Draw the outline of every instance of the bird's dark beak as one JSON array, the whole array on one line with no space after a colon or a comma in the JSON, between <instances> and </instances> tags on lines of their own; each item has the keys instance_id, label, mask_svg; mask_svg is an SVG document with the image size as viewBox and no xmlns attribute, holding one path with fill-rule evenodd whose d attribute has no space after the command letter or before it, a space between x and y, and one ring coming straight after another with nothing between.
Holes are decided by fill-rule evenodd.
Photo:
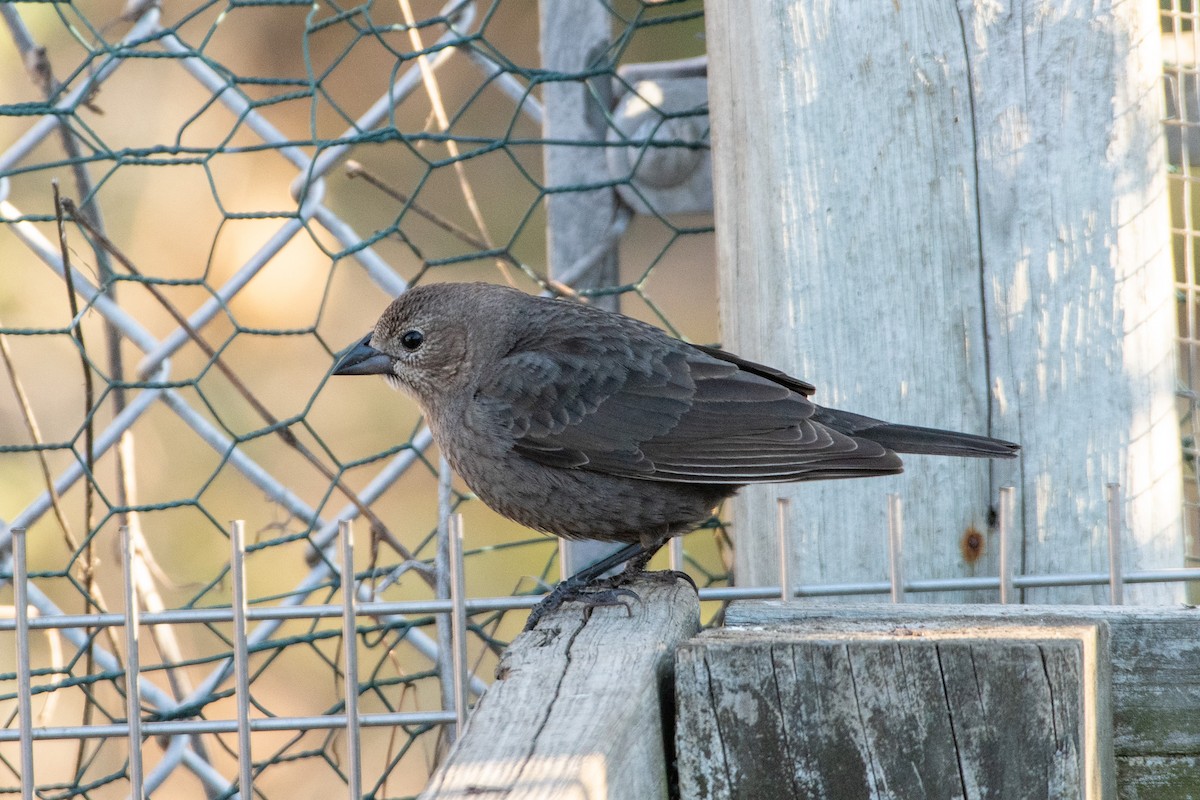
<instances>
[{"instance_id":1,"label":"bird's dark beak","mask_svg":"<svg viewBox=\"0 0 1200 800\"><path fill-rule=\"evenodd\" d=\"M369 345L370 333L341 354L332 371L332 375L357 375L386 374L392 372L392 359L387 355Z\"/></svg>"}]
</instances>

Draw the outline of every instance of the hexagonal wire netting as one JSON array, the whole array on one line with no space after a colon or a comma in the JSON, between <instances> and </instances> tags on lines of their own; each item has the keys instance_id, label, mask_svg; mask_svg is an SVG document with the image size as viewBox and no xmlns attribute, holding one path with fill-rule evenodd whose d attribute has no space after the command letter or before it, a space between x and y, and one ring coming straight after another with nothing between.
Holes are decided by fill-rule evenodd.
<instances>
[{"instance_id":1,"label":"hexagonal wire netting","mask_svg":"<svg viewBox=\"0 0 1200 800\"><path fill-rule=\"evenodd\" d=\"M363 334L392 297L417 280L491 280L535 291L581 294L705 342L716 338L710 217L618 210L606 224L619 259L589 257L546 274L546 206L549 193L577 191L612 199L613 185L546 186L541 99L549 85L571 86L603 130L610 129L611 95L632 90L627 65L703 53L699 2L596 4L612 35L579 71L542 70L536 2L450 2L441 7L409 0L147 3L82 0L69 4L4 4L0 122L0 331L5 378L0 380L0 543L9 575L27 565L31 633L17 671L0 674L0 786L48 797L115 797L157 789L173 797L232 796L246 777L260 797L329 796L356 787L376 798L418 793L442 745L454 702L447 633L448 562L444 546L451 511L463 514L467 596L531 595L559 576L557 543L514 526L472 500L442 467L414 406L376 380L328 378L335 353ZM515 602L474 605L465 649L476 693L525 616ZM358 602L388 603L357 619L356 647L347 654L341 616L339 519L359 519L354 570ZM689 538L690 571L711 585L725 576L721 529L712 525ZM244 567L248 616L239 612L230 520L246 520ZM12 624L0 634L6 665L18 648ZM127 601L140 608L143 626L123 629ZM128 746L130 720L147 736L140 752ZM636 159L647 145L616 138ZM362 716L353 737L345 729L351 711ZM42 738L21 748L31 722ZM79 628L63 628L61 615L78 615ZM346 704L347 685L357 685L357 703Z\"/></svg>"},{"instance_id":2,"label":"hexagonal wire netting","mask_svg":"<svg viewBox=\"0 0 1200 800\"><path fill-rule=\"evenodd\" d=\"M0 53L0 228L0 570L15 618L0 625L0 652L17 670L0 673L0 791L47 797L115 797L156 790L174 797L231 796L250 784L259 796L411 796L420 790L456 719L458 692L480 692L529 599L560 574L556 542L532 535L473 502L442 466L414 406L376 381L328 378L335 352L364 333L391 297L416 281L482 279L613 305L701 342L717 339L710 217L666 212L627 180L630 165L668 149L687 162L696 143L622 134L613 107L622 94L655 109L662 100L638 90L639 63L692 57L704 52L699 2L582 2L607 29L602 46L590 48L569 19L557 28L578 52L577 69L544 69L534 0L428 3L370 0L357 5L289 0L170 3L78 0L0 5L8 46ZM1185 429L1195 432L1197 336L1193 156L1200 147L1194 12L1189 1L1162 0L1182 368ZM598 241L547 269L547 204L571 193L596 206ZM464 519L468 681L456 681L450 643L452 513ZM688 537L688 569L703 585L724 582L726 543L719 522ZM543 99L563 89L599 133L591 141L543 135ZM617 163L606 178L567 182L547 180L543 152L557 148L570 160ZM352 604L341 591L342 519L359 519ZM1195 444L1187 441L1189 557L1197 564ZM700 107L661 113L661 120L703 120Z\"/></svg>"}]
</instances>

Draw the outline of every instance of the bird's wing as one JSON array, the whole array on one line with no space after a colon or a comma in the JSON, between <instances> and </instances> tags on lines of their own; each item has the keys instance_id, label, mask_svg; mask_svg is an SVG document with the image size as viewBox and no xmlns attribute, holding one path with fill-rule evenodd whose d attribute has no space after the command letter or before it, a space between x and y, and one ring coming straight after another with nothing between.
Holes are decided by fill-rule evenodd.
<instances>
[{"instance_id":1,"label":"bird's wing","mask_svg":"<svg viewBox=\"0 0 1200 800\"><path fill-rule=\"evenodd\" d=\"M812 385L715 349L691 346L650 329L624 327L564 337L540 336L536 349L518 349L495 364L479 385L472 413L505 430L521 455L543 464L662 481L735 484L898 473L900 459L881 445L830 429L813 419L817 407L805 397Z\"/></svg>"}]
</instances>

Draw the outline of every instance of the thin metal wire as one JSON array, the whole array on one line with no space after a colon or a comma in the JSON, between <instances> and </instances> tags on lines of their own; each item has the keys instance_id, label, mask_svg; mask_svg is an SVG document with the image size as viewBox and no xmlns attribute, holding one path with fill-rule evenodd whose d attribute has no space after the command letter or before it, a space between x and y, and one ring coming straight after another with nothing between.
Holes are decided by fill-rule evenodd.
<instances>
[{"instance_id":1,"label":"thin metal wire","mask_svg":"<svg viewBox=\"0 0 1200 800\"><path fill-rule=\"evenodd\" d=\"M233 599L232 607L234 627L233 649L237 716L237 730L239 789L241 800L253 800L253 765L250 720L250 688L247 637L247 614L248 606L245 567L244 520L235 520L230 525L231 564Z\"/></svg>"},{"instance_id":2,"label":"thin metal wire","mask_svg":"<svg viewBox=\"0 0 1200 800\"><path fill-rule=\"evenodd\" d=\"M788 498L782 497L776 497L776 528L778 543L779 577L780 595L781 600L786 603L792 600L790 569L791 557L791 548L788 527L788 513L790 502Z\"/></svg>"},{"instance_id":3,"label":"thin metal wire","mask_svg":"<svg viewBox=\"0 0 1200 800\"><path fill-rule=\"evenodd\" d=\"M55 111L70 113L99 89L103 81L125 62L124 58L116 54L124 51L124 47L114 47L109 51L113 54L103 59L89 72L86 79L64 94L54 105ZM22 136L0 155L0 172L6 172L12 169L27 156L62 124L60 114L45 114ZM139 41L159 30L159 10L156 8L141 17L120 41L123 46Z\"/></svg>"},{"instance_id":4,"label":"thin metal wire","mask_svg":"<svg viewBox=\"0 0 1200 800\"><path fill-rule=\"evenodd\" d=\"M343 639L345 654L344 690L346 713L347 792L351 800L359 800L362 796L362 768L360 738L359 701L359 673L356 600L354 562L354 544L352 524L348 519L338 523L342 547L341 558L341 573L343 604Z\"/></svg>"},{"instance_id":5,"label":"thin metal wire","mask_svg":"<svg viewBox=\"0 0 1200 800\"><path fill-rule=\"evenodd\" d=\"M122 626L125 618L120 614L66 615L51 605L42 615L28 619L29 630L84 630L89 628ZM392 617L451 613L451 600L421 600L365 603L357 603L357 614L383 620ZM247 621L281 622L300 619L339 618L342 613L341 604L298 605L248 609ZM1104 572L1013 576L1013 589L1105 585L1110 582L1109 572ZM891 590L891 581L800 584L794 587L794 596L814 597L865 594L888 594ZM232 622L233 614L230 609L205 608L201 609L179 609L142 615L142 625ZM969 591L1000 588L1000 577L913 579L905 582L905 592ZM505 595L465 598L464 607L468 614L533 608L544 595ZM1122 573L1123 584L1200 582L1200 567L1155 569ZM701 600L765 599L780 597L780 587L705 587L700 589ZM0 619L0 631L16 630L14 619ZM252 644L258 640L258 627L251 635Z\"/></svg>"},{"instance_id":6,"label":"thin metal wire","mask_svg":"<svg viewBox=\"0 0 1200 800\"><path fill-rule=\"evenodd\" d=\"M451 742L461 734L466 720L468 705L467 689L466 624L465 588L463 554L463 527L461 514L453 514L449 521L449 528L452 612L451 613L453 653L453 666L455 697L455 726L450 735Z\"/></svg>"},{"instance_id":7,"label":"thin metal wire","mask_svg":"<svg viewBox=\"0 0 1200 800\"><path fill-rule=\"evenodd\" d=\"M126 407L94 441L92 449L93 459L98 461L105 452L119 441L121 435L153 404L159 392L154 388L144 390ZM9 540L13 528L28 528L52 507L51 492L44 491L6 526L0 526L0 552L12 547ZM70 465L64 469L54 483L55 492L61 497L86 472L83 459L73 459Z\"/></svg>"},{"instance_id":8,"label":"thin metal wire","mask_svg":"<svg viewBox=\"0 0 1200 800\"><path fill-rule=\"evenodd\" d=\"M142 735L149 737L168 736L192 736L204 734L238 734L237 720L189 719L191 720L146 721L141 724ZM316 716L252 718L249 726L252 733L345 729L347 722L343 713ZM359 723L362 728L389 728L399 726L424 726L442 724L452 724L455 720L454 712L437 710L425 712L395 712L372 714L360 714ZM71 739L128 737L129 726L122 723L44 727L33 728L32 741L43 741ZM229 782L215 772L210 774L205 783L222 793L229 791ZM0 729L0 743L19 742L19 730Z\"/></svg>"},{"instance_id":9,"label":"thin metal wire","mask_svg":"<svg viewBox=\"0 0 1200 800\"><path fill-rule=\"evenodd\" d=\"M95 638L85 625L61 628L62 636L81 653L88 651L97 668L109 673L120 674L125 668L118 658L98 645ZM221 794L228 790L228 779L194 751L190 748L182 751L182 761L207 788ZM142 697L158 710L169 714L176 713L181 706L175 697L160 689L152 682L141 686ZM27 583L28 602L40 615L49 616L62 615L62 611L34 584ZM128 732L128 724L116 726L106 736L126 738ZM17 739L16 732L6 736L4 731L0 731L0 741L13 741ZM42 735L43 729L34 729L34 740L55 737ZM143 733L149 733L147 728L154 723L143 723ZM236 731L231 723L230 732ZM160 733L168 734L173 733L168 730ZM86 738L86 734L74 738Z\"/></svg>"},{"instance_id":10,"label":"thin metal wire","mask_svg":"<svg viewBox=\"0 0 1200 800\"><path fill-rule=\"evenodd\" d=\"M903 508L901 496L897 493L889 493L887 500L887 524L890 582L890 595L893 603L905 603L905 585L903 571Z\"/></svg>"},{"instance_id":11,"label":"thin metal wire","mask_svg":"<svg viewBox=\"0 0 1200 800\"><path fill-rule=\"evenodd\" d=\"M1110 604L1115 605L1123 605L1121 520L1122 514L1120 483L1111 482L1106 485L1109 570Z\"/></svg>"},{"instance_id":12,"label":"thin metal wire","mask_svg":"<svg viewBox=\"0 0 1200 800\"><path fill-rule=\"evenodd\" d=\"M140 676L140 645L139 606L134 577L134 548L127 526L120 526L120 544L123 560L123 574L125 607L126 667L125 671L128 749L128 768L131 796L137 800L144 797L143 789L142 734Z\"/></svg>"},{"instance_id":13,"label":"thin metal wire","mask_svg":"<svg viewBox=\"0 0 1200 800\"><path fill-rule=\"evenodd\" d=\"M142 734L150 736L239 732L239 722L216 720L179 720L142 723ZM252 719L248 726L252 732L269 731L344 728L348 723L347 715L329 715L317 717ZM28 734L30 740L44 740L106 737L130 734L128 724L36 728ZM805 597L888 594L893 588L892 582L872 582L816 585L794 587L794 595ZM359 726L366 727L406 724L440 724L460 722L456 712L413 712L359 716ZM949 591L998 588L1001 579L984 577L918 580L908 582L904 587L907 592ZM1013 585L1019 588L1038 586L1102 585L1110 581L1110 573L1014 576ZM1121 574L1121 581L1131 583L1200 580L1200 568L1139 571ZM782 596L780 587L728 587L701 590L702 599L762 599ZM45 617L28 620L25 636L19 640L28 642L28 630L35 628L80 628L81 622L118 624L123 615L76 616L70 625L62 624L68 620ZM358 615L369 614L371 608L403 609L411 613L453 612L453 602L424 602L360 604L354 609ZM156 621L169 622L230 620L232 613L229 609L196 609L155 614ZM474 598L461 604L462 612L529 607L537 597ZM273 619L333 616L344 613L344 606L321 606L298 609L258 609L262 617ZM22 731L0 730L0 742L21 740ZM14 562L14 576L20 576L20 569ZM149 614L142 620L150 625ZM465 642L465 635L456 639Z\"/></svg>"},{"instance_id":14,"label":"thin metal wire","mask_svg":"<svg viewBox=\"0 0 1200 800\"><path fill-rule=\"evenodd\" d=\"M12 533L14 597L15 611L18 696L18 706L19 728L17 732L20 744L21 792L23 800L33 800L33 788L36 784L34 777L31 661L29 633L29 623L28 576L25 528L13 528Z\"/></svg>"},{"instance_id":15,"label":"thin metal wire","mask_svg":"<svg viewBox=\"0 0 1200 800\"><path fill-rule=\"evenodd\" d=\"M288 142L256 109L203 59L192 57L173 32L159 27L157 9L140 17L136 36L180 57L175 61L207 87L215 100L235 113L240 125L259 134L275 151L291 158L303 176L293 187L295 194L304 198L297 218L288 222L190 317L194 327L206 321L264 267L268 259L297 234L305 219L316 219L348 248L380 285L393 294L405 285L370 248L361 247L362 239L320 203L324 185L312 178L329 170L349 147L343 145L318 149L316 158L309 160L302 149ZM213 435L215 429L202 430L204 421L174 391L144 391L139 395L147 401L139 412L161 396L216 450L272 497L282 501L289 510L319 526L322 533L312 538L320 544L332 537L332 532L280 482L243 456L241 448L226 437ZM361 131L375 126L415 87L415 71L409 69L362 118L354 122L344 138L348 143ZM138 339L148 356L142 363L143 371L157 362L165 372L168 355L176 351L186 339L177 329L160 342L147 335ZM454 30L438 40L438 45L450 43L472 24L475 7L455 0L444 11L455 14ZM319 586L323 571L315 569L287 602L301 603L314 586ZM259 640L268 637L279 619L305 616L299 609L284 608L284 617L268 619L254 631ZM406 640L436 660L439 652L422 632L410 630ZM233 656L212 673L201 689L210 689L228 676ZM453 46L437 47L429 60L440 65L455 51ZM194 753L173 747L168 757L183 760L196 757ZM514 97L518 88L510 76L504 75L498 81ZM111 58L102 75L98 70L91 75L97 81L122 62ZM536 114L540 108L526 90L526 113ZM104 295L93 293L95 308L111 306ZM42 124L47 134L60 120L48 115ZM154 706L169 714L166 698L155 697ZM396 475L417 460L411 450ZM244 654L249 650L248 636L238 637ZM251 617L244 605L239 613L243 622ZM472 676L471 691L479 691L480 682ZM41 141L45 133L26 138L31 143ZM202 692L196 691L188 699L195 700Z\"/></svg>"},{"instance_id":16,"label":"thin metal wire","mask_svg":"<svg viewBox=\"0 0 1200 800\"><path fill-rule=\"evenodd\" d=\"M115 421L128 420L119 428L113 423L100 434L98 444L117 439L123 429L162 397L204 439L270 496L281 502L301 518L313 521L323 532L313 539L332 537L333 532L282 483L245 457L243 450L211 426L174 392L151 387L141 391L127 412ZM215 293L214 301L221 302L231 297L263 267L267 259L302 229L293 219L286 225ZM161 342L155 340L135 324L131 330L128 325L122 328L149 355L142 363L143 371L157 360L165 373L168 365L166 356L173 352L186 338L178 329ZM337 226L340 221L319 205L321 185L309 186L300 214L301 218L316 216L336 236L344 235L347 231ZM404 287L403 281L387 280L395 275L384 265L387 274L380 274L381 259L375 258L369 248L359 248L359 240L355 238L353 252L379 284L390 290ZM414 448L401 454L370 486L389 485L409 466L416 462L427 441L419 443L420 433L413 441ZM250 129L276 135L268 143L284 150L290 149L283 135L272 128L254 109L242 106L238 112L238 119ZM92 290L89 300L100 313L107 312L125 322L131 321L107 297ZM414 629L407 638L412 645L433 659L437 659L437 648L425 633ZM223 77L213 95L226 105L239 102L240 94L231 90ZM201 80L211 70L201 59L182 59L185 69ZM292 602L303 603L303 595L320 585L319 569L314 571L315 580L309 580L300 586ZM195 325L211 317L218 305L211 301L194 313L190 321ZM138 27L144 37L148 24L161 34L162 29L156 27L157 13L143 17ZM59 258L51 246L34 250L54 267ZM398 100L393 96L382 100L371 111L379 117ZM210 688L223 679L229 666L223 666L211 675L204 688ZM274 622L259 626L256 632L267 638L276 626ZM158 40L167 49L178 42L172 33ZM19 217L19 211L5 203L5 217ZM197 773L211 786L211 777L202 766ZM31 509L35 515L43 514L49 503L41 502L38 509ZM67 481L76 481L83 471L75 464L77 474L66 476ZM194 758L194 753L173 751L178 758ZM301 172L308 172L312 163L304 158ZM166 711L161 697L155 704L156 708ZM166 382L164 375L154 377L156 381ZM47 122L57 124L58 119L47 117ZM326 149L326 164L333 164ZM4 538L8 531L0 529L0 538ZM85 287L88 283L77 281L77 286ZM14 227L23 229L27 224L21 223ZM303 152L296 148L295 153L303 157ZM197 771L199 765L192 764L193 771ZM192 699L201 693L193 692ZM102 651L93 645L93 650Z\"/></svg>"},{"instance_id":17,"label":"thin metal wire","mask_svg":"<svg viewBox=\"0 0 1200 800\"><path fill-rule=\"evenodd\" d=\"M1006 604L1013 602L1014 596L1013 586L1012 535L1012 515L1014 507L1015 492L1013 486L1000 487L997 520L999 545L999 603Z\"/></svg>"},{"instance_id":18,"label":"thin metal wire","mask_svg":"<svg viewBox=\"0 0 1200 800\"><path fill-rule=\"evenodd\" d=\"M242 631L234 648L235 662L240 649L242 673L248 675L248 638L245 633L247 619L265 621L255 632L263 642L282 620L333 616L341 613L344 624L347 616L353 621L357 614L375 616L384 621L402 619L402 614L453 613L463 618L467 610L496 610L525 608L537 601L537 597L465 599L462 592L444 602L424 602L365 604L349 613L353 599L340 606L289 607L249 610L246 606L243 584L243 599L236 610L193 608L153 615L141 615L141 621L149 625L152 617L163 621L240 620ZM299 194L310 193L302 212L320 223L348 249L350 256L357 259L366 266L368 274L389 293L397 293L405 282L368 248L360 248L361 238L319 202L322 187L306 181L304 187L296 189ZM781 559L780 588L751 589L705 590L700 595L706 599L717 598L791 596L790 587L803 596L829 596L894 592L898 583L902 592L905 588L903 581L897 582L898 570L892 569L890 584L832 584L793 588L787 572L788 560ZM1132 577L1121 575L1119 563L1097 581L1095 575L1073 576L1023 576L1014 584L1011 558L999 577L1001 595L1012 599L1015 585L1037 585L1060 586L1107 582L1118 588L1126 582L1137 582L1141 578L1148 580L1180 580L1200 578L1200 570L1188 572L1133 573ZM234 732L225 721L173 720L166 723L143 723L143 734L177 736L159 763L194 763L200 757L186 749L184 735L200 732ZM128 624L128 619L121 615L78 615L30 620L27 614L31 606L19 599L22 620L13 620L19 634L18 659L22 646L25 650L25 676L23 698L28 706L30 685L29 642L30 623L46 622L32 627L50 630L71 626L66 623L74 619L80 631L95 624L96 619L113 620L104 624ZM336 715L306 718L278 718L242 723L243 703L248 718L249 692L238 689L239 718L237 732L241 736L243 731L288 730L347 727L358 728L351 720L349 696L354 692L347 692L347 712L344 718ZM241 96L222 75L213 70L200 58L178 59L190 71L201 67L219 78L211 91L212 97L234 110L240 125L262 132L265 119L256 113L255 106L238 99L238 108L228 104ZM456 666L453 672L457 680L455 711L448 715L438 712L424 714L362 715L358 721L363 727L386 724L408 724L460 722L466 706L465 695L459 690L466 682L461 680L464 673ZM272 128L265 140L286 157L300 156L295 166L312 176L326 173L347 148L342 145L318 149L319 158L309 159L302 148L288 145L281 134ZM288 502L293 496L277 494L277 490L288 488L260 469L260 481L255 481L271 498L284 497L283 505L305 521L312 521L323 532L312 538L326 544L337 534L336 523L321 521L313 510L306 508L300 513ZM88 75L90 81L58 104L63 108L72 107L95 88L121 61L115 57L103 62ZM228 436L221 440L205 439L237 468L254 470L257 465L242 456L242 449ZM976 586L967 579L951 579L947 581L915 581L907 587L908 591L941 591L956 584L964 589ZM514 99L521 98L528 104L536 103L527 87L522 88L512 76L500 73L496 80ZM152 30L160 33L157 8L142 17L126 39L142 38ZM402 82L416 72L411 71L390 87L387 97L381 99L372 109L390 109L408 92L402 88ZM22 764L27 753L32 760L32 738L55 738L43 735L52 729L37 729L37 737L28 731L0 731L0 741L8 734L22 736ZM302 597L294 602L301 604L315 586L321 586L329 572L316 568L301 585ZM129 726L88 726L80 736L129 734ZM145 686L147 704L168 713L173 704L155 697L152 683L148 681ZM161 391L145 387L137 399L146 398L146 406L155 405ZM677 563L682 567L682 547L676 538L669 551L673 566ZM39 124L47 131L62 124L60 116L48 115ZM102 294L92 294L89 299L95 309L102 313L108 299ZM434 648L422 650L431 658L445 660L446 650ZM162 47L170 51L174 42L180 41L171 34L159 38ZM458 635L451 650L456 658L459 648L465 646L466 636ZM422 641L420 630L408 632L408 641L415 644ZM362 118L350 128L350 134L374 125L362 123ZM21 721L27 728L33 724L27 709L20 713ZM466 48L464 53L478 59L486 51ZM146 350L163 353L162 344L154 340ZM170 390L165 396L185 405L180 395ZM20 536L22 569L25 570L24 536ZM18 581L18 598L27 585L25 578ZM27 137L30 150L43 139ZM22 795L32 796L33 786L22 786ZM248 753L239 766L249 767L252 763ZM1120 547L1112 547L1110 538L1110 553L1120 557ZM129 715L131 724L141 718L137 712ZM166 381L167 363L164 357L162 381ZM353 633L345 638L349 651L353 641ZM480 64L490 74L494 74L488 62ZM411 452L405 452L411 464L417 459ZM242 547L240 568L244 570L244 549ZM32 762L24 774L32 778ZM85 646L100 652L93 642ZM153 791L148 779L143 788ZM352 559L343 558L343 564L353 564ZM454 51L448 47L437 52L449 53ZM137 345L141 340L131 335L131 340ZM114 431L111 425L101 435ZM95 733L101 730L111 730L108 734ZM1005 547L1002 559L1010 554ZM223 666L213 674L222 674ZM561 563L565 565L571 562L564 558ZM193 52L185 48L176 52ZM1185 192L1185 203L1191 201ZM1110 536L1113 521L1110 514ZM4 156L12 157L12 149ZM1011 523L1007 532L1011 539ZM211 776L206 785L212 787ZM1189 305L1189 312L1194 314L1194 309ZM347 668L347 683L351 673ZM244 800L250 797L243 791ZM461 555L457 560L461 569ZM79 730L61 728L52 730ZM431 54L430 61L438 57ZM345 571L352 574L352 568Z\"/></svg>"},{"instance_id":19,"label":"thin metal wire","mask_svg":"<svg viewBox=\"0 0 1200 800\"><path fill-rule=\"evenodd\" d=\"M121 671L123 667L117 658L98 645L87 629L99 626L121 626L125 618L120 614L67 615L33 585L27 585L30 601L42 617L30 620L31 627L61 630L68 641L81 650L90 649L99 668L109 671ZM331 574L329 563L323 559L278 607L254 610L246 617L262 621L247 638L247 647L267 640L286 619L337 617L341 612L340 605L300 607L304 600L313 592L325 585ZM143 686L143 696L149 699L159 713L169 716L208 697L232 670L232 657L219 665L189 696L180 701L159 689L152 683ZM233 618L231 609L179 609L142 616L145 624L200 622L230 622ZM388 603L375 605L375 614L416 610L420 613L449 612L449 600L440 608L437 601L425 601L417 605ZM225 790L228 784L216 771L193 758L189 749L184 755L189 767L209 786ZM512 598L494 598L475 605L482 611L530 607L540 599L535 596ZM437 649L428 636L410 630L406 638L419 651L436 661ZM403 712L399 716L383 715L394 724L431 724L426 712ZM480 679L472 675L471 690L481 695L487 685ZM0 619L0 630L13 630L15 622ZM12 741L16 739L0 729L0 741ZM251 730L258 730L258 721L252 721ZM220 731L237 732L233 726ZM205 727L190 732L209 732Z\"/></svg>"}]
</instances>

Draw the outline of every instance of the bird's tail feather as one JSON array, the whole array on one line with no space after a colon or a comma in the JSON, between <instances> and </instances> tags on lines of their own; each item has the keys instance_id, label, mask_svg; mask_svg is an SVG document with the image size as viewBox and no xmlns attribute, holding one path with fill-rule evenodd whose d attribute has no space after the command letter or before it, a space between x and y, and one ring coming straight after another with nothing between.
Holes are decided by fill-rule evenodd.
<instances>
[{"instance_id":1,"label":"bird's tail feather","mask_svg":"<svg viewBox=\"0 0 1200 800\"><path fill-rule=\"evenodd\" d=\"M884 424L856 432L858 436L874 441L898 453L942 455L966 457L999 458L1014 458L1021 448L1017 444L985 436L899 424Z\"/></svg>"}]
</instances>

